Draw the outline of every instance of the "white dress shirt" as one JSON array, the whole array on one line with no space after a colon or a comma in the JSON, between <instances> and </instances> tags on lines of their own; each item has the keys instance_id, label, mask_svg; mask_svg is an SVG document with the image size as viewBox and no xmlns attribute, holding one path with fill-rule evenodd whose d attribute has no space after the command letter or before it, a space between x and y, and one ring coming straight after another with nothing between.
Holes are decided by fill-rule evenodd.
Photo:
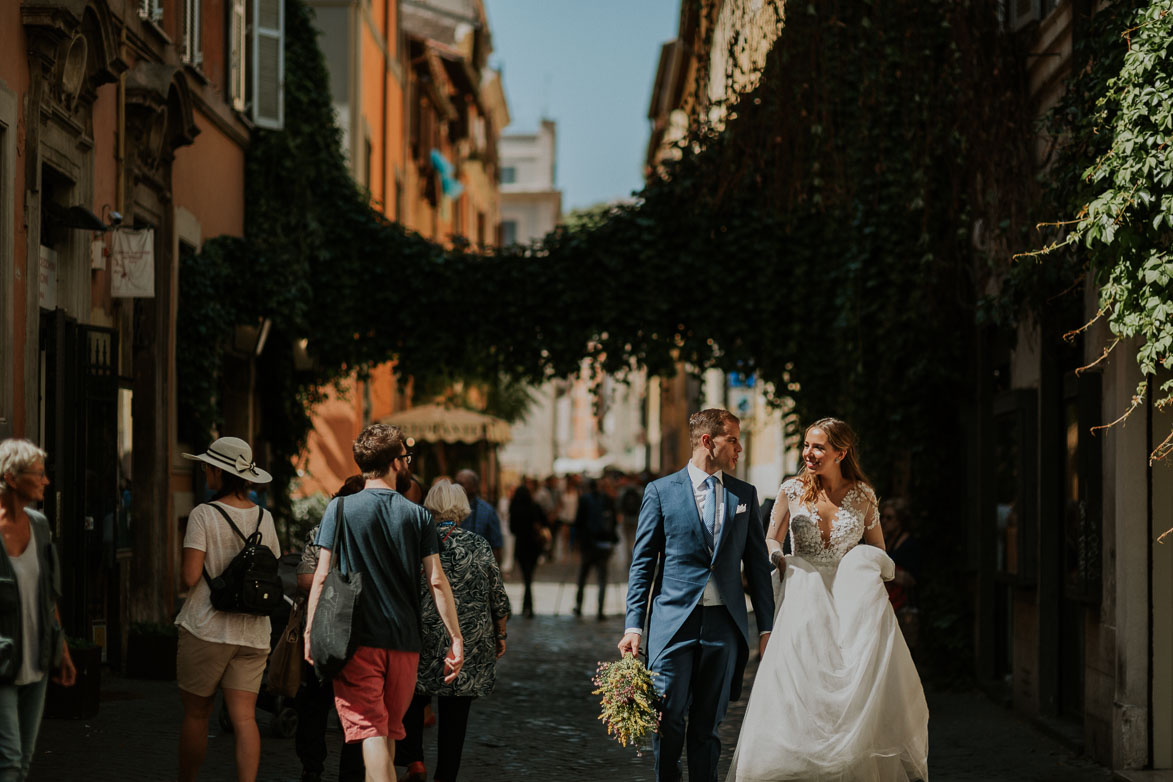
<instances>
[{"instance_id":1,"label":"white dress shirt","mask_svg":"<svg viewBox=\"0 0 1173 782\"><path fill-rule=\"evenodd\" d=\"M687 466L688 475L693 487L693 493L698 512L698 517L703 525L703 509L708 489L705 484L710 475L694 465L690 460ZM714 498L715 504L715 519L713 533L714 546L716 544L723 526L725 506L723 480L723 471L718 470L711 475L717 479L717 486L713 489L718 495ZM724 605L724 602L715 584L710 576L702 596L701 605L706 606Z\"/></svg>"}]
</instances>

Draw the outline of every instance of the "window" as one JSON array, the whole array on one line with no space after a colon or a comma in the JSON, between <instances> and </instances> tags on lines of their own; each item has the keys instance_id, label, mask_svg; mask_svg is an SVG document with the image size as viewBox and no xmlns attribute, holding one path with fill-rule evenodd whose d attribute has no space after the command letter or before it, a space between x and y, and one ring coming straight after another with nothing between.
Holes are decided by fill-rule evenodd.
<instances>
[{"instance_id":1,"label":"window","mask_svg":"<svg viewBox=\"0 0 1173 782\"><path fill-rule=\"evenodd\" d=\"M507 220L501 222L501 246L516 244L517 240L517 222L513 220Z\"/></svg>"},{"instance_id":2,"label":"window","mask_svg":"<svg viewBox=\"0 0 1173 782\"><path fill-rule=\"evenodd\" d=\"M504 166L500 170L499 180L500 184L514 184L516 181L516 168L513 166Z\"/></svg>"},{"instance_id":3,"label":"window","mask_svg":"<svg viewBox=\"0 0 1173 782\"><path fill-rule=\"evenodd\" d=\"M251 31L251 118L256 125L263 128L278 130L283 129L284 27L284 0L253 0L253 13Z\"/></svg>"},{"instance_id":4,"label":"window","mask_svg":"<svg viewBox=\"0 0 1173 782\"><path fill-rule=\"evenodd\" d=\"M163 16L162 0L139 0L139 16L156 24L161 23Z\"/></svg>"},{"instance_id":5,"label":"window","mask_svg":"<svg viewBox=\"0 0 1173 782\"><path fill-rule=\"evenodd\" d=\"M203 0L184 0L183 58L185 63L198 67L203 63L202 42L202 33L201 4Z\"/></svg>"}]
</instances>

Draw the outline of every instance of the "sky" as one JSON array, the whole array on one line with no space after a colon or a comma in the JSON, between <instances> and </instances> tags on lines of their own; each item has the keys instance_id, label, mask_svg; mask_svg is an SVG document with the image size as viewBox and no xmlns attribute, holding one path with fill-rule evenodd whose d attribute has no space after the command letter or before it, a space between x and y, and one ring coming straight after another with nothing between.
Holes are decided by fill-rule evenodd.
<instances>
[{"instance_id":1,"label":"sky","mask_svg":"<svg viewBox=\"0 0 1173 782\"><path fill-rule=\"evenodd\" d=\"M681 0L485 0L494 49L490 63L501 70L512 121L504 133L534 133L543 115L557 122L557 185L563 192L563 210L567 211L628 197L643 186L643 167L650 130L647 114L661 45L676 36Z\"/></svg>"}]
</instances>

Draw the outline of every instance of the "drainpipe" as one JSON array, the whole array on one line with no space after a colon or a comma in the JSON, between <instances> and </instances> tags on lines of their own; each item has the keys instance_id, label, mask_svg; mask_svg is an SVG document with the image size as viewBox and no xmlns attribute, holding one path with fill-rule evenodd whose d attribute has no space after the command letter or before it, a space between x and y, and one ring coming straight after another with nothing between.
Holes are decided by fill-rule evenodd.
<instances>
[{"instance_id":1,"label":"drainpipe","mask_svg":"<svg viewBox=\"0 0 1173 782\"><path fill-rule=\"evenodd\" d=\"M126 91L125 83L126 75L125 71L119 74L118 81L116 104L116 139L114 152L116 164L116 198L117 209L126 219L128 215L125 206L125 145ZM126 50L126 29L124 25L120 34L120 53Z\"/></svg>"}]
</instances>

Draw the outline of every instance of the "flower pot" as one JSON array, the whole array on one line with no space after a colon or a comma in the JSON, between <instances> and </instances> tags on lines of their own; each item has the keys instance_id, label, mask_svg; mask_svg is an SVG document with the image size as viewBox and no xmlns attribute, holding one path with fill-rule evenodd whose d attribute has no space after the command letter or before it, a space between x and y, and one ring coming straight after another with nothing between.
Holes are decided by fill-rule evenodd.
<instances>
[{"instance_id":1,"label":"flower pot","mask_svg":"<svg viewBox=\"0 0 1173 782\"><path fill-rule=\"evenodd\" d=\"M94 717L99 709L101 682L101 647L94 646L85 648L70 648L70 655L78 674L74 686L64 687L50 680L48 686L44 711L44 717L67 719L85 719Z\"/></svg>"}]
</instances>

